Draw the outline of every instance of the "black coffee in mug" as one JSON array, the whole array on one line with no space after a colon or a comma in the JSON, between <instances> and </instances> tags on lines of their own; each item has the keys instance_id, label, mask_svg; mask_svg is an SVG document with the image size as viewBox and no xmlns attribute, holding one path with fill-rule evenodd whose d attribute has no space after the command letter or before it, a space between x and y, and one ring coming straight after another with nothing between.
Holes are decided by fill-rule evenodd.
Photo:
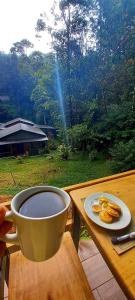
<instances>
[{"instance_id":1,"label":"black coffee in mug","mask_svg":"<svg viewBox=\"0 0 135 300\"><path fill-rule=\"evenodd\" d=\"M22 215L33 218L41 218L46 217L57 214L58 213L63 210L66 206L61 196L54 192L41 192L33 195L23 202L21 206L20 205L19 213Z\"/></svg>"}]
</instances>

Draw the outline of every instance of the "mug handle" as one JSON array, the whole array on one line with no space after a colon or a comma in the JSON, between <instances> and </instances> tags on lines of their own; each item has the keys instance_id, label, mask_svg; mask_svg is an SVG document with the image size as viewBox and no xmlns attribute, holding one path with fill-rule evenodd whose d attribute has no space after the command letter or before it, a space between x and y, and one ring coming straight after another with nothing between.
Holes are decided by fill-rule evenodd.
<instances>
[{"instance_id":1,"label":"mug handle","mask_svg":"<svg viewBox=\"0 0 135 300\"><path fill-rule=\"evenodd\" d=\"M0 237L0 241L8 243L15 244L19 245L18 235L17 232L15 233L10 233L12 234L8 233L3 236L5 237ZM5 216L4 220L8 221L13 222L13 215L12 211L7 211Z\"/></svg>"}]
</instances>

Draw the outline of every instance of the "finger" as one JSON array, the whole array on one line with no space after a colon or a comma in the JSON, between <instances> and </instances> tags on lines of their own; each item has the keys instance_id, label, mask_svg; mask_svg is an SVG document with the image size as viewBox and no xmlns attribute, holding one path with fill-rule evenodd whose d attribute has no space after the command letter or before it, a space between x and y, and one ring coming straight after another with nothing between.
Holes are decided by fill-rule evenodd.
<instances>
[{"instance_id":1,"label":"finger","mask_svg":"<svg viewBox=\"0 0 135 300\"><path fill-rule=\"evenodd\" d=\"M4 221L0 227L0 237L3 237L12 227L12 223L7 221Z\"/></svg>"},{"instance_id":2,"label":"finger","mask_svg":"<svg viewBox=\"0 0 135 300\"><path fill-rule=\"evenodd\" d=\"M0 242L0 256L1 258L4 254L5 250L5 244L6 243Z\"/></svg>"},{"instance_id":3,"label":"finger","mask_svg":"<svg viewBox=\"0 0 135 300\"><path fill-rule=\"evenodd\" d=\"M1 206L0 209L0 224L2 224L3 223L6 212L6 210L4 206Z\"/></svg>"}]
</instances>

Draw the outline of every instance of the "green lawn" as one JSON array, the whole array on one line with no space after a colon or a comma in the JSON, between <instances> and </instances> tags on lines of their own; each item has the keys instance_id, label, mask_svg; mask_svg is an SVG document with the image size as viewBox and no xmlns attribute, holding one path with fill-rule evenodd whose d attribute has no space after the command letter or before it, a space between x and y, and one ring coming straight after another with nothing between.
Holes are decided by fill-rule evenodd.
<instances>
[{"instance_id":1,"label":"green lawn","mask_svg":"<svg viewBox=\"0 0 135 300\"><path fill-rule=\"evenodd\" d=\"M49 157L41 156L29 157L23 159L22 163L16 159L10 158L0 159L0 194L7 194L14 195L19 191L28 187L36 185L40 185L44 184L57 186L58 187L62 187L86 181L97 178L103 177L112 174L109 161L99 160L91 162L86 155L76 154L78 155L72 155L71 159L67 161L58 160L54 159L49 159Z\"/></svg>"}]
</instances>

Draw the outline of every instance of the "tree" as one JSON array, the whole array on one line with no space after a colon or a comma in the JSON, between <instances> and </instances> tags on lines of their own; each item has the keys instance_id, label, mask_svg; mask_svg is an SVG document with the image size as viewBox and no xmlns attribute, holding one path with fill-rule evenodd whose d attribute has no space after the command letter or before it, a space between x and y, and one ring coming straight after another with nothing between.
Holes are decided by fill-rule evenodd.
<instances>
[{"instance_id":1,"label":"tree","mask_svg":"<svg viewBox=\"0 0 135 300\"><path fill-rule=\"evenodd\" d=\"M26 55L27 53L27 49L32 48L33 48L33 44L28 40L27 39L23 39L19 42L17 42L13 43L13 45L10 50L11 53L13 54L17 53L15 54L22 55Z\"/></svg>"},{"instance_id":2,"label":"tree","mask_svg":"<svg viewBox=\"0 0 135 300\"><path fill-rule=\"evenodd\" d=\"M88 15L91 15L89 10L91 6L91 2L87 0L80 0L76 1L70 0L61 0L59 4L59 13L55 13L55 5L52 9L52 13L54 17L54 27L51 27L48 23L47 16L43 13L41 18L37 21L37 25L36 29L38 33L39 32L46 30L51 34L52 40L53 49L57 54L57 61L60 66L60 71L64 100L67 122L70 127L74 124L73 105L73 101L76 100L72 92L72 86L76 87L75 86L76 81L73 73L73 69L77 62L81 57L85 49L85 42L87 33L89 28Z\"/></svg>"},{"instance_id":3,"label":"tree","mask_svg":"<svg viewBox=\"0 0 135 300\"><path fill-rule=\"evenodd\" d=\"M26 118L31 119L31 114L33 110L33 105L30 99L31 92L33 88L34 83L33 79L31 75L28 71L24 73L20 68L20 62L21 58L19 55L19 57L15 54L6 54L0 53L0 94L3 98L2 97L3 100L5 96L7 97L4 99L9 99L0 101L0 112L1 122L10 120L12 118L17 117L21 117L21 116Z\"/></svg>"}]
</instances>

